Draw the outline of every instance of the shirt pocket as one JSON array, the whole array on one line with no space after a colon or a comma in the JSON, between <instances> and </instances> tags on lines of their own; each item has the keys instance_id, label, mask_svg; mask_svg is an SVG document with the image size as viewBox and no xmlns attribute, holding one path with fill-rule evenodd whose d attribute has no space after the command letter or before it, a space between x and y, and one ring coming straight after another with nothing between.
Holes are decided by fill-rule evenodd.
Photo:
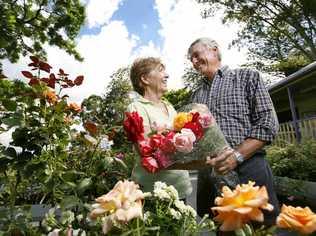
<instances>
[{"instance_id":1,"label":"shirt pocket","mask_svg":"<svg viewBox=\"0 0 316 236\"><path fill-rule=\"evenodd\" d=\"M242 90L238 90L234 89L236 90L231 90L227 92L222 94L222 95L219 99L219 106L222 113L226 115L229 115L234 117L239 118L250 115L249 103L247 98Z\"/></svg>"}]
</instances>

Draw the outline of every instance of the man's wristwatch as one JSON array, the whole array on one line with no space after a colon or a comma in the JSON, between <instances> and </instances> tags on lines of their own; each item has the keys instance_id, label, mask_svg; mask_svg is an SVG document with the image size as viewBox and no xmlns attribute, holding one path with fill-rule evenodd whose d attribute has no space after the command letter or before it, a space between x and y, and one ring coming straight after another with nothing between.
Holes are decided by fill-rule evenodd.
<instances>
[{"instance_id":1,"label":"man's wristwatch","mask_svg":"<svg viewBox=\"0 0 316 236\"><path fill-rule=\"evenodd\" d=\"M244 162L245 160L244 156L240 153L238 151L234 151L234 155L237 161L238 165Z\"/></svg>"}]
</instances>

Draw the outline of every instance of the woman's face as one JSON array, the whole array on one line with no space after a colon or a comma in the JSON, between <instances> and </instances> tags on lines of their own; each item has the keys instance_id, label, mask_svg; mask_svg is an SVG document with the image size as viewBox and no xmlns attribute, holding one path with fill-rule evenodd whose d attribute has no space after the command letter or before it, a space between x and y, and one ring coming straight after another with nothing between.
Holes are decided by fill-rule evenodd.
<instances>
[{"instance_id":1,"label":"woman's face","mask_svg":"<svg viewBox=\"0 0 316 236\"><path fill-rule=\"evenodd\" d=\"M145 91L146 89L146 88L157 94L162 94L166 92L167 90L167 81L169 77L170 76L166 73L165 68L163 65L158 65L145 76L144 77L143 82L145 86Z\"/></svg>"}]
</instances>

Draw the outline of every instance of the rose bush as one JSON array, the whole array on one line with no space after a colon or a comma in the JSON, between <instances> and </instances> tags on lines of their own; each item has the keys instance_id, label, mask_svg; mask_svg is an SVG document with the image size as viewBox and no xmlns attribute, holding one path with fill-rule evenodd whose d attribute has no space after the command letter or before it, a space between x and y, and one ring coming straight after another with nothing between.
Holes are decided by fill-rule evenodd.
<instances>
[{"instance_id":1,"label":"rose bush","mask_svg":"<svg viewBox=\"0 0 316 236\"><path fill-rule=\"evenodd\" d=\"M0 202L1 206L0 211L0 233L9 234L13 232L23 234L34 235L37 230L45 232L44 228L37 228L33 233L31 221L30 208L25 206L31 204L42 204L53 207L58 206L65 218L69 216L68 211L80 212L84 215L88 214L90 210L85 207L85 202L91 201L97 196L113 187L118 180L128 178L131 171L124 162L133 159L133 153L123 149L115 150L111 148L112 144L113 129L110 125L105 129L95 122L90 122L82 119L85 112L81 106L69 100L67 90L74 89L83 83L84 77L80 75L73 79L61 68L55 74L51 65L35 57L31 57L30 71L22 71L23 80L0 79L0 133L12 134L12 138L8 146L0 145ZM116 153L126 153L123 159L116 158ZM74 128L81 125L86 129L80 132ZM78 219L75 224L81 224Z\"/></svg>"}]
</instances>

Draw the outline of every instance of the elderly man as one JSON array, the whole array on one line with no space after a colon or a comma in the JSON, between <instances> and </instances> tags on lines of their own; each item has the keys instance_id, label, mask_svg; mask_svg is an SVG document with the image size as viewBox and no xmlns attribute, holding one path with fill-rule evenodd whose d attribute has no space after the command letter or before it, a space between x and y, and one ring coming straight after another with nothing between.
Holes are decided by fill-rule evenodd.
<instances>
[{"instance_id":1,"label":"elderly man","mask_svg":"<svg viewBox=\"0 0 316 236\"><path fill-rule=\"evenodd\" d=\"M258 186L265 185L268 191L269 201L274 207L273 212L265 212L265 225L273 225L279 212L279 208L278 201L273 186L273 178L271 170L265 158L264 145L272 141L278 130L278 123L270 96L258 72L247 68L231 69L227 66L222 66L221 61L221 54L217 42L208 38L200 38L193 42L188 50L188 56L195 69L206 77L200 80L192 96L192 102L206 104L216 119L232 149L226 151L217 157L210 159L207 163L215 168L217 172L224 174L231 170L237 171L241 183L248 183L249 180L255 181ZM197 192L197 211L200 216L209 213L216 196L216 190L208 169L199 170Z\"/></svg>"}]
</instances>

